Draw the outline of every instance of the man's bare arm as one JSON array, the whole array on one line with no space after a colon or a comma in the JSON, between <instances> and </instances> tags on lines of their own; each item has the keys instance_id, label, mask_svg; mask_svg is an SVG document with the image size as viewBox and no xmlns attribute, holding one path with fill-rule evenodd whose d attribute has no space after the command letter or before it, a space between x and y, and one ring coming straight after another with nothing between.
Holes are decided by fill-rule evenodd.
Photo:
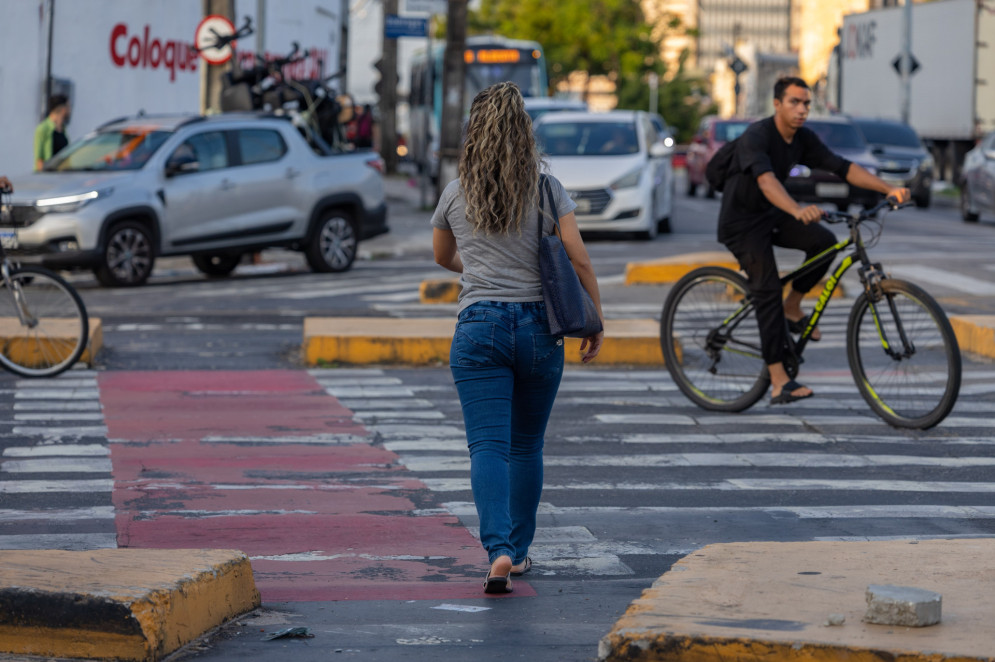
<instances>
[{"instance_id":1,"label":"man's bare arm","mask_svg":"<svg viewBox=\"0 0 995 662\"><path fill-rule=\"evenodd\" d=\"M822 213L821 209L815 205L803 207L790 196L781 183L772 172L766 172L756 179L761 191L771 204L806 224L819 221Z\"/></svg>"}]
</instances>

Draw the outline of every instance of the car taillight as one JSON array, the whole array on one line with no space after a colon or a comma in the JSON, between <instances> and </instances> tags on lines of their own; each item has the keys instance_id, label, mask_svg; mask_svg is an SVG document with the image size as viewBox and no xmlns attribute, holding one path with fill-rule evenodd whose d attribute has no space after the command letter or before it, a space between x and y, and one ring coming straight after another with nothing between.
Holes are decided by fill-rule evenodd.
<instances>
[{"instance_id":1,"label":"car taillight","mask_svg":"<svg viewBox=\"0 0 995 662\"><path fill-rule=\"evenodd\" d=\"M382 158L376 157L378 158L371 159L365 162L367 166L368 166L376 170L382 175L385 171L385 163Z\"/></svg>"}]
</instances>

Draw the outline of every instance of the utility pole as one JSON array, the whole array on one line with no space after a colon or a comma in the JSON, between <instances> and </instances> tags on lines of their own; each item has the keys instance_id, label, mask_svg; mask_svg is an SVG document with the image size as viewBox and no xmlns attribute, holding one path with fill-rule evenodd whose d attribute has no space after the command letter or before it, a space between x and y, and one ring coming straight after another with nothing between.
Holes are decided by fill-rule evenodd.
<instances>
[{"instance_id":1,"label":"utility pole","mask_svg":"<svg viewBox=\"0 0 995 662\"><path fill-rule=\"evenodd\" d=\"M397 38L386 38L387 16L398 14L398 0L383 0L384 25L382 43L382 57L380 65L381 79L379 83L380 135L380 152L385 164L386 173L393 174L397 170L397 138L396 121L397 99Z\"/></svg>"},{"instance_id":2,"label":"utility pole","mask_svg":"<svg viewBox=\"0 0 995 662\"><path fill-rule=\"evenodd\" d=\"M222 76L231 68L231 61L221 65L212 65L201 59L199 63L200 68L201 106L201 115L210 112L220 112L221 105L222 83ZM235 15L235 0L202 0L203 16L218 15L226 17L234 23Z\"/></svg>"},{"instance_id":3,"label":"utility pole","mask_svg":"<svg viewBox=\"0 0 995 662\"><path fill-rule=\"evenodd\" d=\"M912 30L912 0L905 0L903 11L903 19L902 23L903 31L901 62L901 117L903 122L908 124L910 117L911 94L912 56L911 52Z\"/></svg>"},{"instance_id":4,"label":"utility pole","mask_svg":"<svg viewBox=\"0 0 995 662\"><path fill-rule=\"evenodd\" d=\"M447 184L458 176L458 163L460 152L464 111L465 62L464 55L466 45L467 23L468 16L466 0L449 0L446 31L446 45L443 64L443 103L440 136L440 157L437 193L439 197Z\"/></svg>"}]
</instances>

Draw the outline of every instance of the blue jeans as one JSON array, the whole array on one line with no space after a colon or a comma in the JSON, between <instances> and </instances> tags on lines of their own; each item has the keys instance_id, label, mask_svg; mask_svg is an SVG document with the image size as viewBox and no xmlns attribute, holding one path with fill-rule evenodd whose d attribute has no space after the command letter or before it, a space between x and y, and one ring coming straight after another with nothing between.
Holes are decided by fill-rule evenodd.
<instances>
[{"instance_id":1,"label":"blue jeans","mask_svg":"<svg viewBox=\"0 0 995 662\"><path fill-rule=\"evenodd\" d=\"M460 313L450 351L450 366L461 402L471 460L471 485L480 524L480 539L492 564L501 555L509 555L515 564L523 563L534 536L537 511L543 484L543 447L545 430L563 372L564 352L562 338L550 335L544 302L511 303L486 301L472 304Z\"/></svg>"}]
</instances>

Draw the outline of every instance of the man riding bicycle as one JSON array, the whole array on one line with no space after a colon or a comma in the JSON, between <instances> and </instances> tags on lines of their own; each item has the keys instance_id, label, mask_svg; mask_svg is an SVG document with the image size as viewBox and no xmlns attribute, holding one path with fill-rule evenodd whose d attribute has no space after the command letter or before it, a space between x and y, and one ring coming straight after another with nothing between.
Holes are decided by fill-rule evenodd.
<instances>
[{"instance_id":1,"label":"man riding bicycle","mask_svg":"<svg viewBox=\"0 0 995 662\"><path fill-rule=\"evenodd\" d=\"M851 185L880 192L901 203L909 199L909 189L894 188L859 165L850 162L830 151L814 132L804 126L811 106L811 93L806 81L796 77L781 77L774 86L774 115L754 123L739 138L724 187L718 229L718 238L736 257L747 276L748 287L755 303L764 360L768 367L771 384L771 404L784 404L813 396L812 390L789 377L783 363L787 344L786 331L801 333L808 323L800 307L804 295L818 283L830 266L828 262L812 272L792 282L792 288L782 302L782 289L773 250L774 246L803 250L808 260L837 243L834 234L818 223L823 212L816 204L803 207L788 194L783 185L792 167L798 164L833 172ZM811 339L818 340L820 336L816 328Z\"/></svg>"}]
</instances>

